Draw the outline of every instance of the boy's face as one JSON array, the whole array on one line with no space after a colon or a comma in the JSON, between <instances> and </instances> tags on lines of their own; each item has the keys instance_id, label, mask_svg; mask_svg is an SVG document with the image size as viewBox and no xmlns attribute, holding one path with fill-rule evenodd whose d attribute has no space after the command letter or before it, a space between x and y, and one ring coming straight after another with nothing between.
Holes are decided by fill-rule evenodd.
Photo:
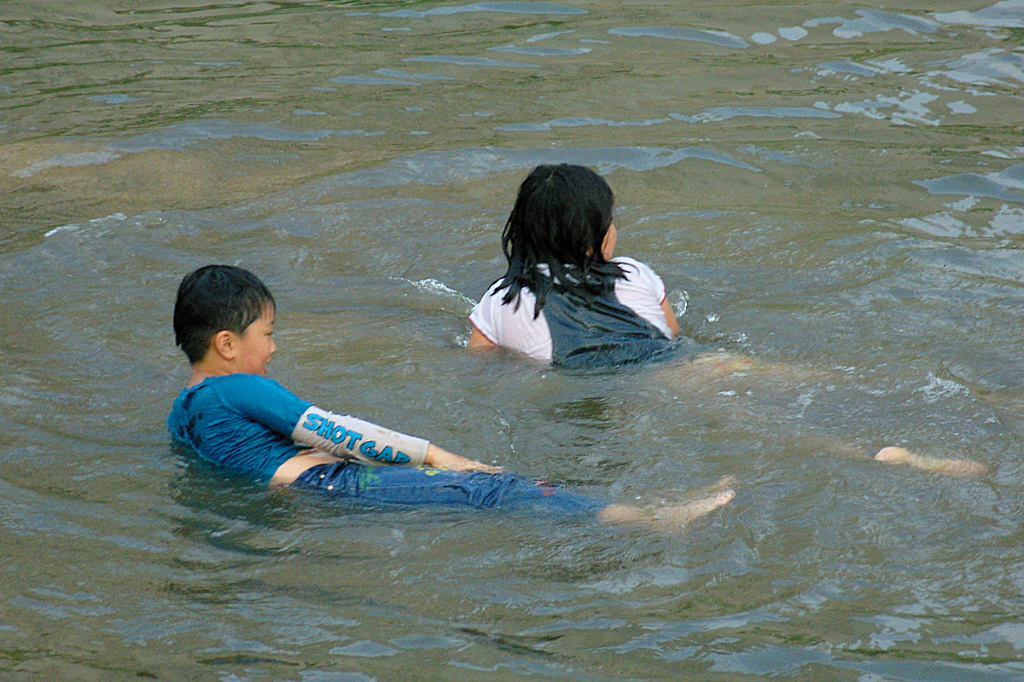
<instances>
[{"instance_id":1,"label":"boy's face","mask_svg":"<svg viewBox=\"0 0 1024 682\"><path fill-rule=\"evenodd\" d=\"M257 319L250 324L241 335L237 337L238 343L235 357L238 364L238 371L244 373L265 375L267 365L276 349L276 344L272 335L273 331L275 311L274 307L268 305Z\"/></svg>"}]
</instances>

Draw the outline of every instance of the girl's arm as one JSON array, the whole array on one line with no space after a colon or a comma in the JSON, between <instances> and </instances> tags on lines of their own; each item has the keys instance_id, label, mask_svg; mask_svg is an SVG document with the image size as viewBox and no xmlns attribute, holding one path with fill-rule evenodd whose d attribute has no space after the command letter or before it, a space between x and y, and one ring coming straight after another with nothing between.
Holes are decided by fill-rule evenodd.
<instances>
[{"instance_id":1,"label":"girl's arm","mask_svg":"<svg viewBox=\"0 0 1024 682\"><path fill-rule=\"evenodd\" d=\"M489 339L474 325L472 325L472 329L469 341L468 340L467 348L471 350L487 350L499 347Z\"/></svg>"},{"instance_id":2,"label":"girl's arm","mask_svg":"<svg viewBox=\"0 0 1024 682\"><path fill-rule=\"evenodd\" d=\"M661 307L665 315L666 321L668 326L672 332L672 338L675 338L679 336L681 332L681 328L676 319L673 311L667 297L661 301Z\"/></svg>"}]
</instances>

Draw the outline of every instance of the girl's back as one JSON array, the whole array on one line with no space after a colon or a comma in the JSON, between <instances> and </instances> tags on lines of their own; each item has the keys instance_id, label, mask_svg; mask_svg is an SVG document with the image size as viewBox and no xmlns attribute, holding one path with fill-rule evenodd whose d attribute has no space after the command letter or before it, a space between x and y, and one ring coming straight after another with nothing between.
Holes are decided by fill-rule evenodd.
<instances>
[{"instance_id":1,"label":"girl's back","mask_svg":"<svg viewBox=\"0 0 1024 682\"><path fill-rule=\"evenodd\" d=\"M678 347L672 340L680 330L666 298L663 281L647 266L631 258L612 258L618 234L612 220L614 197L605 180L588 168L563 164L535 168L520 187L516 202L502 235L502 244L509 266L503 278L490 287L470 316L473 327L469 348L507 347L539 360L567 366L609 365L648 359Z\"/></svg>"}]
</instances>

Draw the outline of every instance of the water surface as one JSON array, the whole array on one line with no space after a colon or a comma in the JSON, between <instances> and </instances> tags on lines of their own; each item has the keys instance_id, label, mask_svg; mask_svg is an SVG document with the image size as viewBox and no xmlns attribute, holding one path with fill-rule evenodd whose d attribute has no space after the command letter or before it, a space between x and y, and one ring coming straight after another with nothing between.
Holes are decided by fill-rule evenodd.
<instances>
[{"instance_id":1,"label":"water surface","mask_svg":"<svg viewBox=\"0 0 1024 682\"><path fill-rule=\"evenodd\" d=\"M637 679L1012 680L1024 677L1023 420L1024 48L1024 2L749 3L465 2L9 2L0 7L0 531L5 561L0 590L0 670L4 679L386 680L391 679ZM169 330L173 293L183 274L209 261L244 265L264 278L278 297L278 350L270 375L314 401L420 434L456 451L620 502L658 503L731 474L739 479L737 500L676 538L571 519L450 510L370 510L268 491L210 470L170 448L163 420L188 371ZM618 195L619 252L648 262L662 275L687 335L783 369L728 384L694 382L673 365L583 375L552 371L506 355L471 356L465 350L471 304L503 270L499 236L519 182L536 163L585 163L605 174ZM836 439L867 452L890 443L984 462L990 473L966 481L884 466L830 448Z\"/></svg>"}]
</instances>

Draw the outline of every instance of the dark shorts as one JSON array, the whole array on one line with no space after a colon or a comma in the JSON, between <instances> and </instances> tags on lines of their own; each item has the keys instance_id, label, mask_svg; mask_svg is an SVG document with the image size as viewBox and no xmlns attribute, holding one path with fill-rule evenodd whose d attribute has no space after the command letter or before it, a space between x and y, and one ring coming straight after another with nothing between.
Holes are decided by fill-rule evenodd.
<instances>
[{"instance_id":1,"label":"dark shorts","mask_svg":"<svg viewBox=\"0 0 1024 682\"><path fill-rule=\"evenodd\" d=\"M606 290L593 296L591 300L584 300L580 294L553 289L549 292L542 312L548 325L552 341L552 364L563 368L574 369L590 369L691 357L704 350L700 345L684 337L672 340L650 322L644 319L633 310L619 302L615 295L613 280L608 280Z\"/></svg>"},{"instance_id":2,"label":"dark shorts","mask_svg":"<svg viewBox=\"0 0 1024 682\"><path fill-rule=\"evenodd\" d=\"M463 472L403 466L366 466L358 463L340 462L317 465L305 471L293 482L292 487L313 489L343 498L373 504L468 506L478 508L529 508L567 514L595 514L607 506L605 502L543 482L524 478L511 473L492 474L480 472Z\"/></svg>"}]
</instances>

